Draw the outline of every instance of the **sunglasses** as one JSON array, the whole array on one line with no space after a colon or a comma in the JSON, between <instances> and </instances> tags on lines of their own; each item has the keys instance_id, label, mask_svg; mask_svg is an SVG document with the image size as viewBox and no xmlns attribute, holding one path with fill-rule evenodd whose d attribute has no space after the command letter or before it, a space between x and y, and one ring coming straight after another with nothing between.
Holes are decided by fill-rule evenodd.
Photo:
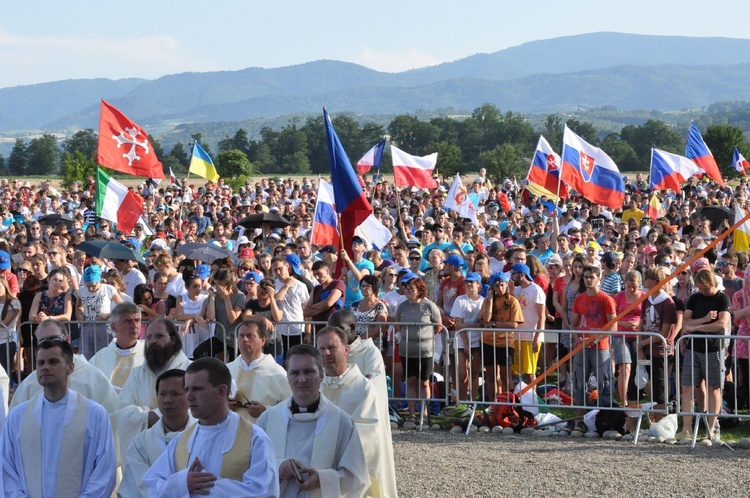
<instances>
[{"instance_id":1,"label":"sunglasses","mask_svg":"<svg viewBox=\"0 0 750 498\"><path fill-rule=\"evenodd\" d=\"M414 261L419 261L423 258L419 257L409 257L409 260Z\"/></svg>"}]
</instances>

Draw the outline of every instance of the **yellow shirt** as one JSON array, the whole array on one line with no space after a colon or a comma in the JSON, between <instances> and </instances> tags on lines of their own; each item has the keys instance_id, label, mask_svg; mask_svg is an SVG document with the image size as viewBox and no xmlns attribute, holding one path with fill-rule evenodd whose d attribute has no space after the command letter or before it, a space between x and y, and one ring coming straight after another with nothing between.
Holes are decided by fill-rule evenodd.
<instances>
[{"instance_id":1,"label":"yellow shirt","mask_svg":"<svg viewBox=\"0 0 750 498\"><path fill-rule=\"evenodd\" d=\"M621 219L623 223L627 223L631 218L635 218L639 225L645 213L642 210L638 209L633 210L629 209L623 211Z\"/></svg>"}]
</instances>

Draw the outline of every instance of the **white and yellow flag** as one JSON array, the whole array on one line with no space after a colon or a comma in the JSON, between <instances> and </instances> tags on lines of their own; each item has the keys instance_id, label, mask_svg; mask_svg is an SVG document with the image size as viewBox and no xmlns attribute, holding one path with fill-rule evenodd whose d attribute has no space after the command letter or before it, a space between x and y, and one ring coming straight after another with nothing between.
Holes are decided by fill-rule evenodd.
<instances>
[{"instance_id":1,"label":"white and yellow flag","mask_svg":"<svg viewBox=\"0 0 750 498\"><path fill-rule=\"evenodd\" d=\"M733 232L733 249L735 252L740 251L746 251L750 250L750 220L746 221ZM734 223L738 222L746 215L738 205L735 205L735 216Z\"/></svg>"},{"instance_id":2,"label":"white and yellow flag","mask_svg":"<svg viewBox=\"0 0 750 498\"><path fill-rule=\"evenodd\" d=\"M451 209L457 212L459 216L470 219L475 226L478 226L478 221L475 207L474 206L469 198L467 191L463 185L459 174L456 174L454 181L449 190L444 203L444 209Z\"/></svg>"}]
</instances>

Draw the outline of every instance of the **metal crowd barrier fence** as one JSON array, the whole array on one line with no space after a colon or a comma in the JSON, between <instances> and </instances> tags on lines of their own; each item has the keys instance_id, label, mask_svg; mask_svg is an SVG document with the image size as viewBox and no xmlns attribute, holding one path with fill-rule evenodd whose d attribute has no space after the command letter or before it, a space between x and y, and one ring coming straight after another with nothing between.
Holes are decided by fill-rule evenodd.
<instances>
[{"instance_id":1,"label":"metal crowd barrier fence","mask_svg":"<svg viewBox=\"0 0 750 498\"><path fill-rule=\"evenodd\" d=\"M446 327L438 323L404 322L357 322L356 326L360 336L364 340L373 339L373 345L381 351L381 356L385 357L384 364L386 375L392 379L388 403L400 410L406 404L411 413L419 414L417 424L420 430L424 427L426 411L431 403L445 407L449 402L448 379L450 375L449 332ZM313 328L325 326L327 322L317 321L283 321L274 323L276 337L270 347L267 342L266 354L275 354L278 363L284 364L281 355L290 348L303 341L301 336L283 335L284 327L295 326L302 326L310 329L309 344L315 345L316 338ZM401 352L402 343L412 347L417 337L419 327L428 327L432 329L430 340L423 340L426 352L432 351L429 357L416 354L409 354L410 348ZM443 381L447 387L436 397L433 387L438 386ZM435 343L445 344L441 354L435 359ZM238 337L239 323L235 328L234 335ZM367 332L371 332L373 327L379 327L369 337ZM434 332L436 328L441 330L438 334ZM235 353L239 354L236 342ZM422 409L418 412L417 404Z\"/></svg>"},{"instance_id":2,"label":"metal crowd barrier fence","mask_svg":"<svg viewBox=\"0 0 750 498\"><path fill-rule=\"evenodd\" d=\"M540 343L537 361L533 361L531 341L525 341L538 330L517 329L505 330L486 328L464 328L457 331L451 346L455 359L453 377L456 387L456 402L471 405L472 411L466 431L467 435L479 404L489 408L496 405L519 407L535 415L554 404L558 408L581 410L603 410L626 411L628 416L637 416L634 441L637 443L643 413L669 415L669 358L662 353L669 350L664 337L657 333L645 332L628 332L626 337L623 332L562 330L544 330L546 340L548 333L560 344L552 354L546 343ZM584 334L609 337L609 347L605 349L586 348L564 363L560 363L552 377L518 399L503 396L498 400L499 393L508 391L519 393L530 381L581 342ZM626 374L627 359L621 356L625 347L630 357L630 373ZM639 376L642 366L649 374L649 380ZM650 403L642 403L642 392ZM615 378L615 367L619 367L620 374Z\"/></svg>"},{"instance_id":3,"label":"metal crowd barrier fence","mask_svg":"<svg viewBox=\"0 0 750 498\"><path fill-rule=\"evenodd\" d=\"M4 353L0 353L0 363L6 374L10 377L14 369L18 341L16 336L15 338L15 330L9 328L0 322L0 348L4 348ZM7 386L2 386L6 403L10 401L7 396L10 386L10 382Z\"/></svg>"},{"instance_id":4,"label":"metal crowd barrier fence","mask_svg":"<svg viewBox=\"0 0 750 498\"><path fill-rule=\"evenodd\" d=\"M707 437L714 431L720 432L722 421L727 425L731 422L750 418L750 414L747 410L750 403L750 380L749 361L750 336L743 336L719 334L688 334L677 339L675 347L677 352L675 375L675 383L677 387L677 412L683 421L683 431L690 429L692 433L691 446L695 446L702 420L704 424Z\"/></svg>"},{"instance_id":5,"label":"metal crowd barrier fence","mask_svg":"<svg viewBox=\"0 0 750 498\"><path fill-rule=\"evenodd\" d=\"M109 320L103 321L82 321L73 320L61 322L66 326L74 344L77 338L78 354L85 356L87 360L91 359L98 351L108 346L114 336ZM203 356L214 356L221 352L227 360L230 349L227 345L227 332L222 324L216 321L206 321L205 327L210 331L205 338L196 334L195 340L190 343L192 332L184 330L185 321L171 320L178 326L183 344L183 351L185 351L186 343L195 350L199 347L204 348L198 352ZM18 331L23 330L23 327L29 327L29 333L34 342L33 347L29 345L23 345L29 349L31 367L26 370L34 371L35 366L36 339L34 334L39 323L27 321L19 324ZM217 340L209 340L213 337Z\"/></svg>"}]
</instances>

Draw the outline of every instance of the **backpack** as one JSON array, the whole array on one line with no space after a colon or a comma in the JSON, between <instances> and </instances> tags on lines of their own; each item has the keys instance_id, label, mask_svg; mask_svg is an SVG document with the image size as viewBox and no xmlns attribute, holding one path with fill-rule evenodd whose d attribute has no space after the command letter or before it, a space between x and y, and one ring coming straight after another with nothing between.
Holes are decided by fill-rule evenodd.
<instances>
[{"instance_id":1,"label":"backpack","mask_svg":"<svg viewBox=\"0 0 750 498\"><path fill-rule=\"evenodd\" d=\"M625 432L624 426L627 418L625 411L606 409L600 409L595 418L596 432L600 434L600 435L609 430L615 430L622 434L626 433Z\"/></svg>"},{"instance_id":2,"label":"backpack","mask_svg":"<svg viewBox=\"0 0 750 498\"><path fill-rule=\"evenodd\" d=\"M516 433L525 427L532 427L536 425L536 420L532 414L522 409L517 398L514 393L507 391L497 395L497 402L507 404L493 405L489 418L491 426L512 427Z\"/></svg>"}]
</instances>

